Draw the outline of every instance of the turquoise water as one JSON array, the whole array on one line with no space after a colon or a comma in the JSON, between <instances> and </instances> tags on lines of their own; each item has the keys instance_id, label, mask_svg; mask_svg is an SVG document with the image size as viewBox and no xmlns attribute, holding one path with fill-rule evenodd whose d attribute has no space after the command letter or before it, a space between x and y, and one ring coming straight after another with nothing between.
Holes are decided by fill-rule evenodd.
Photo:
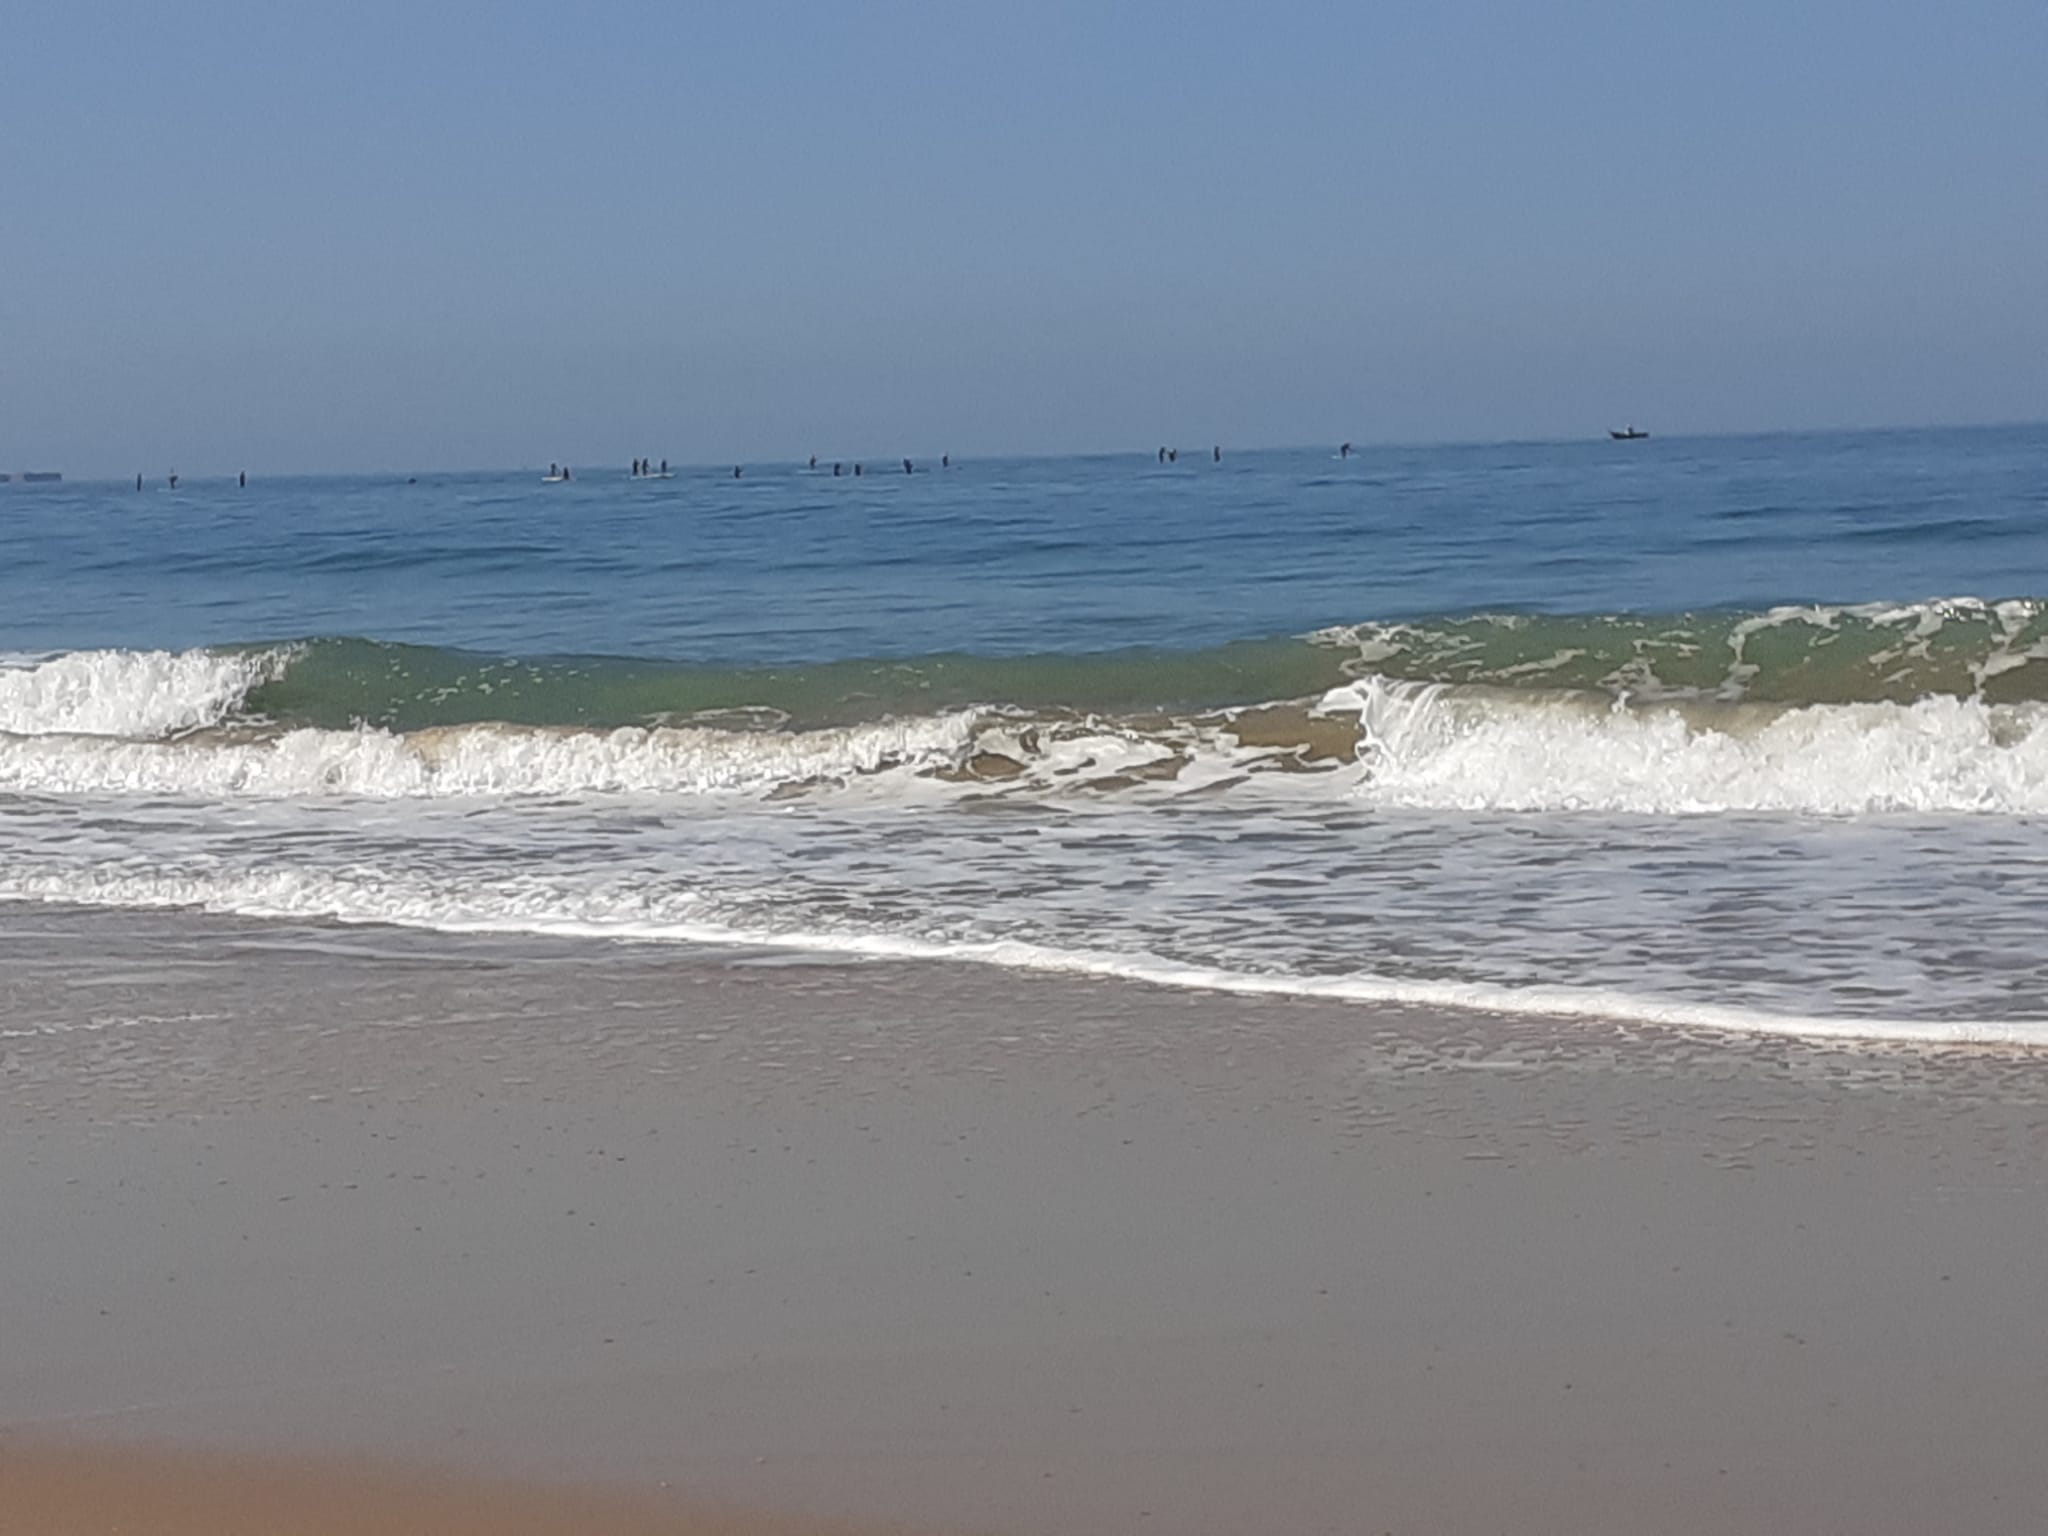
<instances>
[{"instance_id":1,"label":"turquoise water","mask_svg":"<svg viewBox=\"0 0 2048 1536\"><path fill-rule=\"evenodd\" d=\"M792 465L685 470L657 482L587 465L565 486L531 472L0 488L10 554L0 573L0 899L194 905L248 913L935 956L1237 987L1746 1028L2048 1039L2048 607L2048 428L1237 454L958 462L833 476Z\"/></svg>"}]
</instances>

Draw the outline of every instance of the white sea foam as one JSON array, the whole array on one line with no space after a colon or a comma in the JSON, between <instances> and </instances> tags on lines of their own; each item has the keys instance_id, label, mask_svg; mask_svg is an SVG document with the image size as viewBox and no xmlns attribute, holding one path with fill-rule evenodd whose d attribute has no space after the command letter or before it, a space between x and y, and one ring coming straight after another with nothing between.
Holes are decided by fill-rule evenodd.
<instances>
[{"instance_id":1,"label":"white sea foam","mask_svg":"<svg viewBox=\"0 0 2048 1536\"><path fill-rule=\"evenodd\" d=\"M456 933L500 933L788 949L860 958L965 962L1008 969L1108 978L1249 996L1297 997L1562 1019L1630 1021L1680 1028L1807 1038L2048 1047L2048 1019L1972 1020L1800 1015L1635 994L1608 988L1398 978L1366 972L1310 975L1247 971L1173 961L1147 952L1063 947L1020 940L952 940L889 933L742 926L688 915L697 900L684 894L651 903L629 892L566 894L516 882L449 888L402 876L343 878L302 869L207 875L133 874L103 868L65 873L0 872L0 898L135 908L188 908L250 916L401 925Z\"/></svg>"},{"instance_id":2,"label":"white sea foam","mask_svg":"<svg viewBox=\"0 0 2048 1536\"><path fill-rule=\"evenodd\" d=\"M2040 705L1991 706L1975 700L1929 698L1910 705L1875 703L1704 712L1672 706L1604 705L1582 696L1523 694L1371 679L1330 691L1319 708L1360 717L1362 778L1356 792L1374 803L1414 807L1524 811L1583 810L1652 814L1770 811L1836 816L1900 812L2035 814L2048 812L2048 710Z\"/></svg>"},{"instance_id":3,"label":"white sea foam","mask_svg":"<svg viewBox=\"0 0 2048 1536\"><path fill-rule=\"evenodd\" d=\"M0 732L23 736L58 733L150 738L217 723L231 715L252 688L274 676L288 658L278 651L240 653L92 650L41 658L18 658L0 665Z\"/></svg>"},{"instance_id":4,"label":"white sea foam","mask_svg":"<svg viewBox=\"0 0 2048 1536\"><path fill-rule=\"evenodd\" d=\"M1589 811L1672 816L1757 811L1836 817L1894 813L2048 815L2048 706L1949 699L1798 707L1605 703L1593 695L1367 680L1330 691L1316 707L1321 714L1357 718L1356 761L1320 763L1320 772L1260 772L1294 762L1288 749L1240 747L1226 722L1126 728L1099 722L1025 722L1012 715L959 713L804 732L668 727L599 730L478 724L410 732L302 730L246 738L215 731L170 741L59 734L0 736L0 791L60 796L141 795L212 799L567 797L624 793L751 796L857 788L870 797L1122 795L1145 800L1224 794L1236 799L1350 799L1389 807L1508 812ZM954 772L990 753L994 775Z\"/></svg>"},{"instance_id":5,"label":"white sea foam","mask_svg":"<svg viewBox=\"0 0 2048 1536\"><path fill-rule=\"evenodd\" d=\"M85 736L39 735L0 739L0 790L49 795L92 794L286 798L345 796L387 799L453 796L559 796L598 793L766 793L784 785L837 780L897 766L927 766L951 761L970 741L972 716L964 714L801 733L727 731L697 728L624 728L606 731L479 725L412 732L299 730L253 740L134 741Z\"/></svg>"}]
</instances>

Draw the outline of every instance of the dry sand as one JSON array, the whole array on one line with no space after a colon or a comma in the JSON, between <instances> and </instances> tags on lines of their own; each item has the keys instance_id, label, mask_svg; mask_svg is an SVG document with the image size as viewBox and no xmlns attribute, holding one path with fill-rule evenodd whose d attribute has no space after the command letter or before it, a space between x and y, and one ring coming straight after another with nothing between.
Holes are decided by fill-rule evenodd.
<instances>
[{"instance_id":1,"label":"dry sand","mask_svg":"<svg viewBox=\"0 0 2048 1536\"><path fill-rule=\"evenodd\" d=\"M13 908L0 921L0 1446L0 1532L23 1528L19 1445L63 1441L124 1476L165 1475L136 1445L231 1452L246 1478L333 1476L280 1457L390 1457L473 1476L594 1482L634 1499L674 1493L783 1514L988 1532L1914 1532L2047 1530L2048 1061L1994 1052L1842 1048L1196 994L952 966L733 963L684 951Z\"/></svg>"}]
</instances>

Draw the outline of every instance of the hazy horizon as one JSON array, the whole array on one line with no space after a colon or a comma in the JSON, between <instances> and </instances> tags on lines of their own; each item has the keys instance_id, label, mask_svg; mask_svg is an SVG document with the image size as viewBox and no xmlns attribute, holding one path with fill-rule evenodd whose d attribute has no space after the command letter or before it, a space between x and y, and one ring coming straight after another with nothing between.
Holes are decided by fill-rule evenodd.
<instances>
[{"instance_id":1,"label":"hazy horizon","mask_svg":"<svg viewBox=\"0 0 2048 1536\"><path fill-rule=\"evenodd\" d=\"M2038 89L2048 10L1996 4L1960 29L1934 4L1737 6L1679 17L1620 4L1395 8L1051 5L992 15L913 5L771 5L685 16L651 5L420 12L386 4L309 15L241 5L70 7L17 6L0 67L0 126L15 147L0 267L0 470L59 469L71 479L416 470L485 465L768 462L819 455L990 457L1343 441L1378 444L1570 440L1632 421L1661 436L2012 423L2048 418L2048 96Z\"/></svg>"},{"instance_id":2,"label":"hazy horizon","mask_svg":"<svg viewBox=\"0 0 2048 1536\"><path fill-rule=\"evenodd\" d=\"M625 477L634 453L625 458L535 459L507 463L378 465L366 467L296 466L259 472L267 479L419 477L434 478L526 474L564 463L579 477L601 478L612 470ZM1211 446L1222 446L1226 459L1253 455L1311 453L1338 447L1336 442L1214 444L1204 441L1071 451L1061 450L991 451L975 454L949 454L953 466L963 468L976 463L1130 458L1150 462L1159 446L1173 447L1193 466L1208 462ZM1782 427L1714 432L1651 431L1648 436L1658 442L1718 442L1727 440L1933 433L1998 432L2048 428L2048 418L1944 423L1883 423L1865 426ZM1543 448L1608 442L1607 426L1568 436L1348 439L1355 454L1524 447ZM61 473L65 484L131 484L139 472L147 486L163 484L167 473L176 472L181 486L234 480L248 468L215 466L122 472ZM818 454L819 469L840 461L849 475L857 462L879 477L900 471L900 460L909 456L920 472L938 469L943 452L885 450ZM727 476L736 463L750 474L805 468L808 455L743 459L669 459L668 468L676 474ZM17 485L23 472L51 466L0 467Z\"/></svg>"}]
</instances>

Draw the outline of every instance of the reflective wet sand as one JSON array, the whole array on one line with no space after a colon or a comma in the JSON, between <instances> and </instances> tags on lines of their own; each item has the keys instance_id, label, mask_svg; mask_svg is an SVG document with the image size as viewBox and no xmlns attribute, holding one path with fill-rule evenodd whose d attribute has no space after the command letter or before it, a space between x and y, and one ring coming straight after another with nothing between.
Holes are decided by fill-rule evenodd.
<instances>
[{"instance_id":1,"label":"reflective wet sand","mask_svg":"<svg viewBox=\"0 0 2048 1536\"><path fill-rule=\"evenodd\" d=\"M251 1456L386 1458L459 1476L577 1482L802 1516L995 1532L2019 1530L2048 1522L2038 1444L2048 1353L2039 1300L2048 1262L2048 1061L1999 1050L1862 1049L1204 994L962 967L834 964L678 950L15 907L0 917L0 1450L60 1442L116 1464L142 1444Z\"/></svg>"}]
</instances>

